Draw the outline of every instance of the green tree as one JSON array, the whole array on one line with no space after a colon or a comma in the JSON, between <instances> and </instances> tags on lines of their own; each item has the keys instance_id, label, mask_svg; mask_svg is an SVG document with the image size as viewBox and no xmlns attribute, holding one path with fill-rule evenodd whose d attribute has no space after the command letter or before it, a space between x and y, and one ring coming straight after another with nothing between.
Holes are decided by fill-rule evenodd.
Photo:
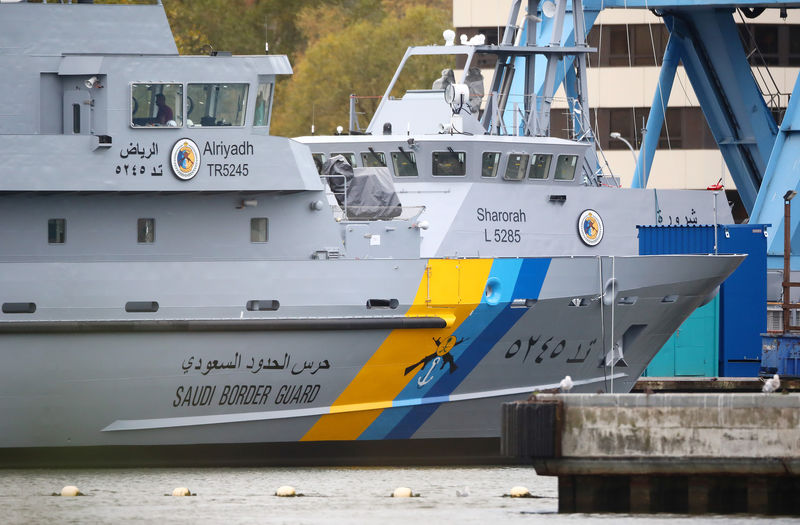
<instances>
[{"instance_id":1,"label":"green tree","mask_svg":"<svg viewBox=\"0 0 800 525\"><path fill-rule=\"evenodd\" d=\"M287 136L308 135L313 121L317 133L332 134L339 124L346 128L349 120L348 101L350 94L367 95L382 95L408 45L440 44L442 31L452 24L449 10L440 8L442 1L428 2L435 5L417 5L409 0L401 3L402 10L386 1L371 12L371 16L358 18L337 18L346 13L353 13L353 5L344 5L343 11L336 7L325 11L305 11L300 17L300 26L317 38L294 65L295 74L290 80L280 83L276 92L276 101L272 123L272 133ZM454 67L451 59L439 59L423 64L404 76L402 87L430 87L432 81L439 77L442 67ZM378 100L369 99L360 101L360 110L372 115ZM326 12L339 20L327 23L309 24L308 20L327 21ZM370 0L361 0L360 7L368 6ZM348 25L342 24L342 20L354 20Z\"/></svg>"},{"instance_id":2,"label":"green tree","mask_svg":"<svg viewBox=\"0 0 800 525\"><path fill-rule=\"evenodd\" d=\"M271 53L288 55L292 61L305 46L306 39L297 24L298 15L305 7L339 3L335 0L162 0L181 54L200 54L209 52L209 45L216 50L227 51L237 54L263 54L265 41L269 43Z\"/></svg>"}]
</instances>

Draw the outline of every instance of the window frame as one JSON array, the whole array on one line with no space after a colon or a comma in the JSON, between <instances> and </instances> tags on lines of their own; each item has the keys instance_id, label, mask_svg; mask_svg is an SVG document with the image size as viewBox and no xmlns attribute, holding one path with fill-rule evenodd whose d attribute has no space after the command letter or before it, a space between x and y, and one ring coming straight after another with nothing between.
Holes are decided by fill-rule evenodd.
<instances>
[{"instance_id":1,"label":"window frame","mask_svg":"<svg viewBox=\"0 0 800 525\"><path fill-rule=\"evenodd\" d=\"M312 153L312 157L317 168L318 174L322 175L322 170L327 158L325 153Z\"/></svg>"},{"instance_id":2,"label":"window frame","mask_svg":"<svg viewBox=\"0 0 800 525\"><path fill-rule=\"evenodd\" d=\"M415 152L402 150L403 151L391 151L390 156L392 160L393 176L400 178L419 177L419 171L417 162ZM402 156L407 158L413 166L414 171L414 175L407 174L401 175L398 166L398 159Z\"/></svg>"},{"instance_id":3,"label":"window frame","mask_svg":"<svg viewBox=\"0 0 800 525\"><path fill-rule=\"evenodd\" d=\"M253 109L253 114L251 119L253 128L269 128L271 123L271 115L272 111L275 87L275 81L273 80L263 82L259 80L256 87L256 96ZM256 120L258 105L258 98L260 94L260 88L265 85L269 86L269 95L265 101L266 109L264 116L265 124L256 124Z\"/></svg>"},{"instance_id":4,"label":"window frame","mask_svg":"<svg viewBox=\"0 0 800 525\"><path fill-rule=\"evenodd\" d=\"M579 154L558 154L557 156L556 163L553 174L553 180L560 182L574 182L578 168ZM574 158L574 164L570 178L559 178L559 164L562 158L567 159L565 158Z\"/></svg>"},{"instance_id":5,"label":"window frame","mask_svg":"<svg viewBox=\"0 0 800 525\"><path fill-rule=\"evenodd\" d=\"M155 244L155 219L151 217L146 217L144 218L137 218L137 244ZM147 223L148 220L151 226L150 230L150 240L148 240L148 234L147 236L148 229L142 230L142 226Z\"/></svg>"},{"instance_id":6,"label":"window frame","mask_svg":"<svg viewBox=\"0 0 800 525\"><path fill-rule=\"evenodd\" d=\"M181 82L159 81L139 81L139 82L129 82L129 96L128 101L130 105L129 110L129 127L136 129L180 129L185 127L186 115L186 85ZM140 85L181 86L180 122L175 119L176 113L175 108L171 108L173 111L173 119L176 123L176 126L171 126L151 123L143 124L135 124L134 119L135 108L138 111L138 100L134 105L134 87ZM156 117L148 117L153 119Z\"/></svg>"},{"instance_id":7,"label":"window frame","mask_svg":"<svg viewBox=\"0 0 800 525\"><path fill-rule=\"evenodd\" d=\"M231 124L229 125L210 125L194 124L190 125L186 124L187 129L203 129L207 128L218 129L242 129L248 127L248 107L251 83L250 82L232 81L228 82L224 81L218 82L186 82L184 89L184 97L187 108L185 120L189 121L189 112L188 108L190 99L193 110L195 103L189 94L189 90L190 86L223 85L235 85L246 86L245 97L241 105L241 108L243 113L241 118L242 124L238 125ZM216 115L214 118L216 123ZM268 127L266 126L258 126L261 127Z\"/></svg>"},{"instance_id":8,"label":"window frame","mask_svg":"<svg viewBox=\"0 0 800 525\"><path fill-rule=\"evenodd\" d=\"M506 156L507 160L505 169L503 175L503 180L510 181L522 181L526 179L530 168L530 153L523 153L517 152L513 153L509 152ZM516 164L515 172L519 175L514 178L509 177L509 170Z\"/></svg>"},{"instance_id":9,"label":"window frame","mask_svg":"<svg viewBox=\"0 0 800 525\"><path fill-rule=\"evenodd\" d=\"M531 157L527 175L528 180L542 181L546 181L550 179L550 172L552 171L552 167L553 153L532 153ZM544 177L533 177L532 174L534 171L534 165L535 159L540 156L546 157L548 158L545 171Z\"/></svg>"},{"instance_id":10,"label":"window frame","mask_svg":"<svg viewBox=\"0 0 800 525\"><path fill-rule=\"evenodd\" d=\"M250 217L250 244L264 244L269 243L269 219L266 217ZM256 221L260 221L263 220L265 225L264 232L264 240L254 240L254 234L258 231L253 228Z\"/></svg>"},{"instance_id":11,"label":"window frame","mask_svg":"<svg viewBox=\"0 0 800 525\"><path fill-rule=\"evenodd\" d=\"M384 152L380 151L368 151L366 152L360 152L360 158L362 167L388 167L386 161L386 156ZM376 160L381 164L376 165L372 164L367 164L366 160L364 160L370 158Z\"/></svg>"},{"instance_id":12,"label":"window frame","mask_svg":"<svg viewBox=\"0 0 800 525\"><path fill-rule=\"evenodd\" d=\"M66 243L66 218L61 217L59 218L48 218L48 245L61 245ZM61 227L60 238L58 235L58 229L52 231L53 235L51 237L51 226L56 228L60 223Z\"/></svg>"},{"instance_id":13,"label":"window frame","mask_svg":"<svg viewBox=\"0 0 800 525\"><path fill-rule=\"evenodd\" d=\"M431 167L431 174L435 177L465 177L467 174L467 151L450 151L446 150L444 151L438 150L431 152L431 158L432 162ZM454 155L458 157L458 162L463 165L463 173L436 173L437 163L436 156L439 154ZM460 158L463 157L463 160Z\"/></svg>"},{"instance_id":14,"label":"window frame","mask_svg":"<svg viewBox=\"0 0 800 525\"><path fill-rule=\"evenodd\" d=\"M501 152L486 152L486 151L482 153L481 162L481 178L490 179L496 179L498 174L500 163L503 157ZM491 175L485 175L485 171L486 167L485 164L487 155L494 155L495 159L494 164Z\"/></svg>"},{"instance_id":15,"label":"window frame","mask_svg":"<svg viewBox=\"0 0 800 525\"><path fill-rule=\"evenodd\" d=\"M344 156L346 160L350 163L351 167L353 168L357 167L356 160L356 156L354 152L339 152L335 153L330 153L328 158L330 159L338 155Z\"/></svg>"}]
</instances>

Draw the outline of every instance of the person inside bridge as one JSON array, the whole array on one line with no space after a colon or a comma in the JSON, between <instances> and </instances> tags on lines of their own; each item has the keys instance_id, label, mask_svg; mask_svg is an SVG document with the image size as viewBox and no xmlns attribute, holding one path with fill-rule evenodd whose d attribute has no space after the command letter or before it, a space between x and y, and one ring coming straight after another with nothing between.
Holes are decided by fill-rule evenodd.
<instances>
[{"instance_id":1,"label":"person inside bridge","mask_svg":"<svg viewBox=\"0 0 800 525\"><path fill-rule=\"evenodd\" d=\"M160 93L156 95L156 103L158 110L155 121L157 125L167 125L171 121L173 121L173 110L166 104L166 100L164 94Z\"/></svg>"}]
</instances>

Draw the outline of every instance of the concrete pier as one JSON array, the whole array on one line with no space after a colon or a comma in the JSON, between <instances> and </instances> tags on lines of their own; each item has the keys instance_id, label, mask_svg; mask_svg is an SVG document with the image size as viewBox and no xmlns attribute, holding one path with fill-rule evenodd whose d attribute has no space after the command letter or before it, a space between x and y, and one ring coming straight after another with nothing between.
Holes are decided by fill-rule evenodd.
<instances>
[{"instance_id":1,"label":"concrete pier","mask_svg":"<svg viewBox=\"0 0 800 525\"><path fill-rule=\"evenodd\" d=\"M711 513L800 514L800 394L558 394L538 395L525 402L508 403L503 406L502 453L531 462L538 474L559 476L559 512L654 512Z\"/></svg>"}]
</instances>

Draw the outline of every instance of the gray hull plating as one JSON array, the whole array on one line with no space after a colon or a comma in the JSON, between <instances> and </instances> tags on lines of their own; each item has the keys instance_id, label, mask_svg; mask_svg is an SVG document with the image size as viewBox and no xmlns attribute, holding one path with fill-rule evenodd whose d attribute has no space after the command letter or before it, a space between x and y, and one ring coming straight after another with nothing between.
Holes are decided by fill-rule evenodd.
<instances>
[{"instance_id":1,"label":"gray hull plating","mask_svg":"<svg viewBox=\"0 0 800 525\"><path fill-rule=\"evenodd\" d=\"M33 263L25 272L41 286L61 282L58 298L86 297L85 309L46 307L42 296L36 328L26 328L33 320L0 323L0 342L5 364L0 400L2 447L245 443L298 441L318 432L330 432L329 440L349 431L354 439L411 431L409 438L497 437L499 411L480 412L480 417L459 417L501 400L555 387L562 376L571 375L578 391L628 391L659 347L692 309L701 303L740 261L738 256L679 256L667 257L561 258L530 260L545 267L538 297L514 297L505 287L520 289L526 276L509 273L521 261L496 259L483 281L474 282L468 265L485 263L478 259L461 259L465 272L455 284L450 273L438 273L437 261L295 261L291 273L278 262L221 263ZM125 317L122 306L111 302L131 292L118 274L146 269L159 277L148 284L138 282L138 297L157 300L159 312L133 314L139 325L112 333L92 330L92 325ZM398 317L438 317L450 321L445 328L331 329L321 322ZM147 330L148 324L188 319L253 323L268 319L274 324L250 330ZM422 362L435 349L434 339L456 338L448 354L455 356L453 371L446 360ZM251 313L242 305L267 294L280 299L279 311ZM398 300L398 308L382 311L365 308L367 295ZM275 328L301 318L320 322L319 329L296 330ZM232 266L244 287L210 276ZM432 412L411 422L395 416L411 407ZM389 379L387 384L364 385L359 376L373 372ZM21 271L19 263L2 264L4 281ZM204 283L201 295L188 293L183 281ZM332 429L313 430L323 419L340 416ZM501 289L496 302L484 293L487 282ZM419 306L419 290L432 289L432 300ZM357 402L346 401L352 389L363 389ZM337 304L320 304L319 297L338 298ZM363 429L351 422L365 418L372 422ZM405 384L399 393L391 387L399 380ZM69 321L80 328L56 329ZM390 357L378 365L374 360L384 354Z\"/></svg>"}]
</instances>

